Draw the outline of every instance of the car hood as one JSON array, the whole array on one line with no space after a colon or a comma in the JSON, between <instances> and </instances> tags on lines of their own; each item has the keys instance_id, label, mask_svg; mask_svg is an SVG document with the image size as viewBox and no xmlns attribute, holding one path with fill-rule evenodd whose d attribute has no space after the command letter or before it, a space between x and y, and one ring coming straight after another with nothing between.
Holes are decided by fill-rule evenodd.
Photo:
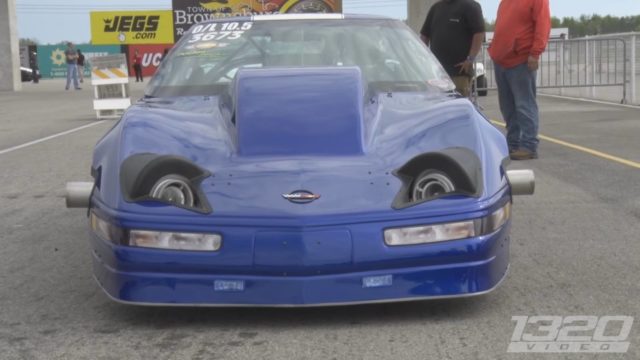
<instances>
[{"instance_id":1,"label":"car hood","mask_svg":"<svg viewBox=\"0 0 640 360\"><path fill-rule=\"evenodd\" d=\"M403 183L393 172L418 155L453 148L463 148L475 152L483 165L484 188L479 198L456 196L436 200L417 206L422 211L433 208L435 212L467 206L471 212L478 202L498 192L505 184L499 169L507 151L504 139L476 110L470 102L441 92L420 93L380 93L365 97L366 101L358 103L362 113L361 150L321 154L297 153L271 154L243 153L238 128L225 114L222 97L213 96L187 97L167 99L147 99L133 106L113 130L97 146L94 158L94 168L99 165L104 173L118 174L120 164L131 155L142 153L179 156L187 159L211 173L200 185L213 210L212 216L267 216L284 217L309 215L383 213L392 211L392 203ZM149 212L149 207L123 201L117 180L101 187L103 201L109 206L136 212ZM319 196L319 200L306 204L295 204L282 196L303 189ZM190 211L162 205L151 210L160 214L188 214ZM314 141L330 146L335 139L320 135ZM117 142L118 154L109 153L107 143ZM411 212L417 209L410 208L402 211Z\"/></svg>"}]
</instances>

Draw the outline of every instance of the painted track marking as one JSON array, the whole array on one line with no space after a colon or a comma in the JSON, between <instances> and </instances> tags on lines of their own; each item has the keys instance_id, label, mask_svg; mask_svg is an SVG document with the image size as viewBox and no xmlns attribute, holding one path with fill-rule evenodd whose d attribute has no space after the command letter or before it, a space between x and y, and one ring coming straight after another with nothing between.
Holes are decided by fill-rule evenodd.
<instances>
[{"instance_id":1,"label":"painted track marking","mask_svg":"<svg viewBox=\"0 0 640 360\"><path fill-rule=\"evenodd\" d=\"M6 149L0 150L0 155L1 155L15 151L24 148L34 145L66 135L85 129L91 127L104 123L107 120L102 120L89 124L85 125L72 129L58 133L39 139L15 146Z\"/></svg>"},{"instance_id":2,"label":"painted track marking","mask_svg":"<svg viewBox=\"0 0 640 360\"><path fill-rule=\"evenodd\" d=\"M635 168L640 169L640 163L629 160L612 155L582 146L571 143L551 137L545 135L539 134L539 138L553 143L589 154L598 157L611 161L624 165ZM506 123L494 120L490 120L494 124L502 127L506 127Z\"/></svg>"}]
</instances>

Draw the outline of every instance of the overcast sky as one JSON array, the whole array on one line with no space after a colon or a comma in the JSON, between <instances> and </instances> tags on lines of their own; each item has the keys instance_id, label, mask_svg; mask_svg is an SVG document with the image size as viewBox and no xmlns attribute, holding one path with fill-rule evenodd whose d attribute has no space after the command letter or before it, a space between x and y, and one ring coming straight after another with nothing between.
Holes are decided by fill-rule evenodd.
<instances>
[{"instance_id":1,"label":"overcast sky","mask_svg":"<svg viewBox=\"0 0 640 360\"><path fill-rule=\"evenodd\" d=\"M90 38L89 14L90 10L153 9L171 9L171 0L85 0L81 1L67 0L16 0L18 12L18 29L20 37L35 38L42 43L57 43L70 40L77 43L88 42ZM634 15L640 15L640 0L550 0L552 14L560 18L572 16L577 17L583 14L609 14L617 16ZM406 18L406 0L343 0L343 8L345 13L364 13L384 15L402 19ZM499 0L479 0L487 20L495 19Z\"/></svg>"}]
</instances>

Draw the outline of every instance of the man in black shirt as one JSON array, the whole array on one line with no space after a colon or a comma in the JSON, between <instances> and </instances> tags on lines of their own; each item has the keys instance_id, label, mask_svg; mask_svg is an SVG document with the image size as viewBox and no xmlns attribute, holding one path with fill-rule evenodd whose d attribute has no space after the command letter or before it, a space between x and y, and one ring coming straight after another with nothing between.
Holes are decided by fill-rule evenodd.
<instances>
[{"instance_id":1,"label":"man in black shirt","mask_svg":"<svg viewBox=\"0 0 640 360\"><path fill-rule=\"evenodd\" d=\"M421 31L421 38L427 44L456 84L457 90L464 96L469 96L471 87L471 81L475 59L481 49L485 34L484 20L481 7L475 0L441 0L431 7Z\"/></svg>"},{"instance_id":2,"label":"man in black shirt","mask_svg":"<svg viewBox=\"0 0 640 360\"><path fill-rule=\"evenodd\" d=\"M32 71L32 79L33 83L39 83L39 77L40 77L38 65L37 55L38 54L34 51L30 53L29 60L30 67Z\"/></svg>"}]
</instances>

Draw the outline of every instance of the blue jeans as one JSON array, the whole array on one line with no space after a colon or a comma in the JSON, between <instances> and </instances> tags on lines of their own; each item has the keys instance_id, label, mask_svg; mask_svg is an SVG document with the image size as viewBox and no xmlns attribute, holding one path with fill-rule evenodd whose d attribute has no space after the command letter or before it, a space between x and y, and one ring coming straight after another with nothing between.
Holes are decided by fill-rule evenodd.
<instances>
[{"instance_id":1,"label":"blue jeans","mask_svg":"<svg viewBox=\"0 0 640 360\"><path fill-rule=\"evenodd\" d=\"M66 89L70 89L69 88L71 81L72 77L75 89L79 88L78 77L78 72L77 65L75 64L67 64L67 74Z\"/></svg>"},{"instance_id":2,"label":"blue jeans","mask_svg":"<svg viewBox=\"0 0 640 360\"><path fill-rule=\"evenodd\" d=\"M539 113L538 106L536 100L536 72L528 69L527 62L512 68L505 68L497 64L495 66L496 83L498 88L499 101L501 112L506 123L507 131L507 142L510 150L524 149L533 152L537 152L538 145Z\"/></svg>"}]
</instances>

